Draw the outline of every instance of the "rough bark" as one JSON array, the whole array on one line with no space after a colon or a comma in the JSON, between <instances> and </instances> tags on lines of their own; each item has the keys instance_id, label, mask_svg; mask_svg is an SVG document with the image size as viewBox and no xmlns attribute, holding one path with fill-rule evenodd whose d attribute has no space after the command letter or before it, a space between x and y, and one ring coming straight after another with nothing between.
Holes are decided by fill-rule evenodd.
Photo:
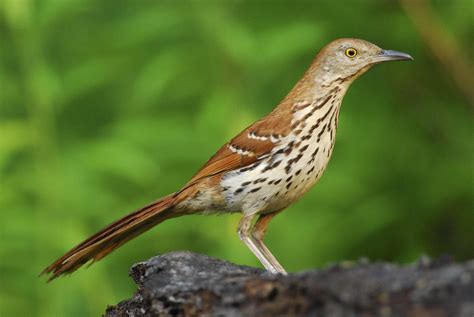
<instances>
[{"instance_id":1,"label":"rough bark","mask_svg":"<svg viewBox=\"0 0 474 317\"><path fill-rule=\"evenodd\" d=\"M363 261L335 265L322 270L315 270L291 274L287 276L273 276L260 269L236 265L228 262L189 252L175 252L151 258L147 261L136 264L130 269L130 274L138 285L138 290L133 297L107 309L105 316L259 316L320 316L341 317L364 316L443 317L474 317L474 260L459 264L445 258L433 261L425 258L414 264L403 266L387 263L370 263Z\"/></svg>"}]
</instances>

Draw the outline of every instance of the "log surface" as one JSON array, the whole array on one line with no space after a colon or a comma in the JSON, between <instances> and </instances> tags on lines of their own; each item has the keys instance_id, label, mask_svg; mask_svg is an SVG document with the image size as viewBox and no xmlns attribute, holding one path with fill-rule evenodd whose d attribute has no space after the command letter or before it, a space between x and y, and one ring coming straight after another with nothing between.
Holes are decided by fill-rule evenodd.
<instances>
[{"instance_id":1,"label":"log surface","mask_svg":"<svg viewBox=\"0 0 474 317\"><path fill-rule=\"evenodd\" d=\"M448 257L433 261L424 257L416 263L405 266L382 262L370 263L364 260L333 265L323 270L315 270L289 274L288 276L272 275L260 269L236 265L225 261L194 253L180 251L154 257L144 262L135 264L130 270L130 274L137 284L139 288L133 297L107 308L105 316L223 316L227 317L242 316L315 316L346 317L364 316L425 317L474 317L474 260L463 263L453 263Z\"/></svg>"}]
</instances>

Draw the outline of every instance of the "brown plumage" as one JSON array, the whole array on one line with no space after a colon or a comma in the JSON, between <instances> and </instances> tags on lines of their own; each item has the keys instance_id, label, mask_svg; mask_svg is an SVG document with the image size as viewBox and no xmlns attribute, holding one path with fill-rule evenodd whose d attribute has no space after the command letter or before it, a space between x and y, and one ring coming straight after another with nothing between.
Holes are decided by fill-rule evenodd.
<instances>
[{"instance_id":1,"label":"brown plumage","mask_svg":"<svg viewBox=\"0 0 474 317\"><path fill-rule=\"evenodd\" d=\"M191 180L178 191L144 207L111 224L73 248L45 269L43 273L51 274L50 279L72 272L87 262L100 260L115 249L147 230L167 219L193 213L242 212L243 216L238 228L239 237L271 273L285 273L283 268L264 244L263 240L269 221L278 213L306 193L319 178L326 167L333 149L341 101L350 84L373 65L384 61L412 59L409 55L394 51L386 51L366 41L354 39L338 39L322 49L302 78L284 99L271 113L251 125L219 149ZM256 217L256 223L251 225Z\"/></svg>"},{"instance_id":2,"label":"brown plumage","mask_svg":"<svg viewBox=\"0 0 474 317\"><path fill-rule=\"evenodd\" d=\"M90 237L69 251L45 269L41 274L52 273L51 280L62 274L71 273L90 260L97 261L101 259L126 242L161 222L165 220L173 217L172 207L175 199L170 195L148 205L116 221Z\"/></svg>"}]
</instances>

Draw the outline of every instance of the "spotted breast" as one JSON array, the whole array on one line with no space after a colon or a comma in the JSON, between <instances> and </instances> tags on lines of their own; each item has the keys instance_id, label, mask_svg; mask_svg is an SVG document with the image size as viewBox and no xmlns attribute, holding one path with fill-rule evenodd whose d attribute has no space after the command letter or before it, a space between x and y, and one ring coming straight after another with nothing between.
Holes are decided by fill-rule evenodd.
<instances>
[{"instance_id":1,"label":"spotted breast","mask_svg":"<svg viewBox=\"0 0 474 317\"><path fill-rule=\"evenodd\" d=\"M287 135L265 135L249 130L246 138L271 142L275 145L270 152L264 156L259 158L252 164L243 168L226 173L222 178L221 183L225 200L225 210L235 212L241 211L248 214L259 213L270 213L286 207L298 199L311 188L321 176L327 165L333 150L340 106L343 95L346 87L338 85L332 89L327 94L314 99L296 102L290 108L289 115L291 116L290 131ZM227 146L229 150L244 156L256 155L248 149L240 147L230 142Z\"/></svg>"}]
</instances>

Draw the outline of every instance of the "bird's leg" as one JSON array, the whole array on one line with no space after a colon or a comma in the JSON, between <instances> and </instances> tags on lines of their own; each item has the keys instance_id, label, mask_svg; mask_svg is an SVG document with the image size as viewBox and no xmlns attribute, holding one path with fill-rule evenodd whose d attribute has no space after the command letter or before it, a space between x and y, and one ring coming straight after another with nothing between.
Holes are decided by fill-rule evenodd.
<instances>
[{"instance_id":1,"label":"bird's leg","mask_svg":"<svg viewBox=\"0 0 474 317\"><path fill-rule=\"evenodd\" d=\"M258 259L267 270L274 274L279 273L273 266L269 259L265 255L262 251L257 245L252 237L252 222L255 216L254 214L251 215L244 215L241 219L239 223L237 232L241 241L245 243L245 244L252 252Z\"/></svg>"},{"instance_id":2,"label":"bird's leg","mask_svg":"<svg viewBox=\"0 0 474 317\"><path fill-rule=\"evenodd\" d=\"M238 227L238 233L239 237L259 260L265 268L269 271L274 274L281 273L285 274L286 273L267 248L263 244L262 242L258 243L252 234L253 229L252 222L255 216L254 214L252 215L244 215L240 221Z\"/></svg>"},{"instance_id":3,"label":"bird's leg","mask_svg":"<svg viewBox=\"0 0 474 317\"><path fill-rule=\"evenodd\" d=\"M278 273L286 275L287 273L282 266L269 250L264 243L264 238L269 223L271 219L279 213L279 211L268 214L260 215L253 228L252 235L253 239L258 247L266 257Z\"/></svg>"}]
</instances>

